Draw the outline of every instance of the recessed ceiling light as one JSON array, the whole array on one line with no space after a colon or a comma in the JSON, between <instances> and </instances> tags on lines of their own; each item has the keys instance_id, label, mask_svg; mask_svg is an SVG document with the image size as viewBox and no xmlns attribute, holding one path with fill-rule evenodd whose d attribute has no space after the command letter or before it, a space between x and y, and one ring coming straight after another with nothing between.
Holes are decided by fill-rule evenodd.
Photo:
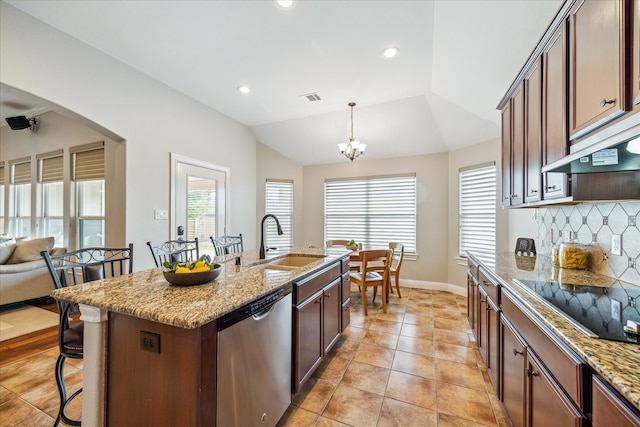
<instances>
[{"instance_id":1,"label":"recessed ceiling light","mask_svg":"<svg viewBox=\"0 0 640 427\"><path fill-rule=\"evenodd\" d=\"M288 8L292 6L293 4L293 0L276 0L277 4L281 7L284 8Z\"/></svg>"},{"instance_id":2,"label":"recessed ceiling light","mask_svg":"<svg viewBox=\"0 0 640 427\"><path fill-rule=\"evenodd\" d=\"M382 51L382 55L386 58L392 58L396 56L399 51L400 50L396 47L391 47L387 48Z\"/></svg>"},{"instance_id":3,"label":"recessed ceiling light","mask_svg":"<svg viewBox=\"0 0 640 427\"><path fill-rule=\"evenodd\" d=\"M251 92L250 88L246 86L242 85L241 85L237 87L237 91L244 94L247 94Z\"/></svg>"}]
</instances>

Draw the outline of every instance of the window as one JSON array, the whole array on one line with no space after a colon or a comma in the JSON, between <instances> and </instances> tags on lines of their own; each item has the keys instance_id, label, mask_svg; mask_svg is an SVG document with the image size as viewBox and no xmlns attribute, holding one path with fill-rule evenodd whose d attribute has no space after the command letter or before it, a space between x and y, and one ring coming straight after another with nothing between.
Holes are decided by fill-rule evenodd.
<instances>
[{"instance_id":1,"label":"window","mask_svg":"<svg viewBox=\"0 0 640 427\"><path fill-rule=\"evenodd\" d=\"M105 225L105 191L104 168L104 142L75 147L71 147L70 151L72 155L73 173L72 179L75 183L77 230L78 248L95 247L104 247Z\"/></svg>"},{"instance_id":2,"label":"window","mask_svg":"<svg viewBox=\"0 0 640 427\"><path fill-rule=\"evenodd\" d=\"M63 162L63 150L54 152L38 155L38 181L41 187L41 204L40 221L42 225L40 228L39 236L55 236L55 246L60 247L64 246L64 185Z\"/></svg>"},{"instance_id":3,"label":"window","mask_svg":"<svg viewBox=\"0 0 640 427\"><path fill-rule=\"evenodd\" d=\"M387 247L389 242L402 242L405 246L405 252L416 253L416 178L414 173L410 175L330 180L325 181L325 240L336 239L354 240L366 246L377 247Z\"/></svg>"},{"instance_id":4,"label":"window","mask_svg":"<svg viewBox=\"0 0 640 427\"><path fill-rule=\"evenodd\" d=\"M459 254L464 257L469 251L486 265L490 267L495 266L496 232L496 169L495 162L460 169L459 174Z\"/></svg>"},{"instance_id":5,"label":"window","mask_svg":"<svg viewBox=\"0 0 640 427\"><path fill-rule=\"evenodd\" d=\"M10 200L10 234L17 237L27 236L31 236L31 166L30 157L26 157L11 162L11 188L12 192Z\"/></svg>"},{"instance_id":6,"label":"window","mask_svg":"<svg viewBox=\"0 0 640 427\"><path fill-rule=\"evenodd\" d=\"M266 183L266 201L265 212L276 216L281 224L283 235L278 235L275 221L267 220L265 224L266 225L265 240L270 247L285 248L289 248L293 246L293 181L289 180L274 180L268 179Z\"/></svg>"}]
</instances>

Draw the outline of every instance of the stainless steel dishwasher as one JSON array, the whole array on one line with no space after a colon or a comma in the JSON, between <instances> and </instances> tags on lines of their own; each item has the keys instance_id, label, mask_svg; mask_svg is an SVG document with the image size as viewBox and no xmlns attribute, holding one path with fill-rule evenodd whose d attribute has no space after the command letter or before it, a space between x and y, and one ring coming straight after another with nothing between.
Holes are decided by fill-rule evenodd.
<instances>
[{"instance_id":1,"label":"stainless steel dishwasher","mask_svg":"<svg viewBox=\"0 0 640 427\"><path fill-rule=\"evenodd\" d=\"M291 402L292 306L291 289L274 292L264 297L220 318L218 322L217 399L217 427L230 427L275 426Z\"/></svg>"}]
</instances>

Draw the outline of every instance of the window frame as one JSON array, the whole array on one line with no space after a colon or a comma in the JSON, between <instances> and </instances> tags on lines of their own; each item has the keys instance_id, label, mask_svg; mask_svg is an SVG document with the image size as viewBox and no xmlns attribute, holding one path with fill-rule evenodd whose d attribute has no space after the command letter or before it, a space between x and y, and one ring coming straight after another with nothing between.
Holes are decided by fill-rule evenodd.
<instances>
[{"instance_id":1,"label":"window frame","mask_svg":"<svg viewBox=\"0 0 640 427\"><path fill-rule=\"evenodd\" d=\"M327 179L324 186L324 240L344 239L356 241L366 247L388 247L388 242L401 242L405 247L405 253L414 258L417 254L417 179L415 173Z\"/></svg>"},{"instance_id":2,"label":"window frame","mask_svg":"<svg viewBox=\"0 0 640 427\"><path fill-rule=\"evenodd\" d=\"M494 161L461 168L458 174L458 255L467 258L467 251L471 251L476 257L486 265L490 267L495 265L497 218L497 178L498 180L496 162ZM489 230L483 230L489 225Z\"/></svg>"}]
</instances>

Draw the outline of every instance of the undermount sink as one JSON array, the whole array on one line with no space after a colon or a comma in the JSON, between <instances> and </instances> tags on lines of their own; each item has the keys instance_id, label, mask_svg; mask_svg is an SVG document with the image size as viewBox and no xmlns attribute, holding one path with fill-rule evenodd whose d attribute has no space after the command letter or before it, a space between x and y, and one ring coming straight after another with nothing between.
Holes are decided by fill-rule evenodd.
<instances>
[{"instance_id":1,"label":"undermount sink","mask_svg":"<svg viewBox=\"0 0 640 427\"><path fill-rule=\"evenodd\" d=\"M282 258L278 258L264 263L253 266L252 268L257 269L265 269L285 271L290 271L317 261L325 257L320 256L316 257L306 256L287 256Z\"/></svg>"}]
</instances>

